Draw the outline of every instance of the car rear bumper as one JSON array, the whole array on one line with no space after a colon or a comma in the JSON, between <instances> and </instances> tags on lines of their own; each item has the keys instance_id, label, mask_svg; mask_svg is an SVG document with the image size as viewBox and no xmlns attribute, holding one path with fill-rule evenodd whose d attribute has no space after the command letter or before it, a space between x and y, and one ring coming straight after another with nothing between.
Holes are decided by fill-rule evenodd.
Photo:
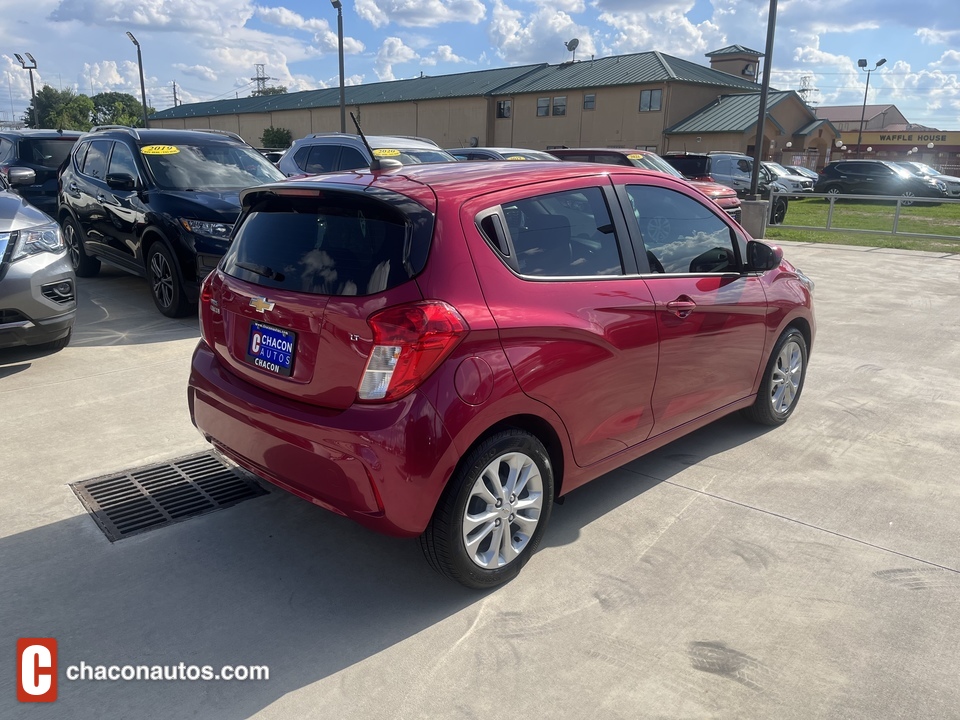
<instances>
[{"instance_id":1,"label":"car rear bumper","mask_svg":"<svg viewBox=\"0 0 960 720\"><path fill-rule=\"evenodd\" d=\"M457 453L449 436L431 404L419 391L387 405L354 405L341 412L290 401L265 392L228 372L202 340L194 353L188 389L188 401L193 422L209 442L243 468L300 497L382 533L399 536L417 536L425 529L447 480L457 461Z\"/></svg>"}]
</instances>

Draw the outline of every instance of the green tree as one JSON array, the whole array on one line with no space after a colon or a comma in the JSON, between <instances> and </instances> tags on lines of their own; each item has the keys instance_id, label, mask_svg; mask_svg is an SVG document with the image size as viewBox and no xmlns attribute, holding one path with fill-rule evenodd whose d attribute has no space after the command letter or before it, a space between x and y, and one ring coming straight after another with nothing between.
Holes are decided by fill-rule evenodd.
<instances>
[{"instance_id":1,"label":"green tree","mask_svg":"<svg viewBox=\"0 0 960 720\"><path fill-rule=\"evenodd\" d=\"M143 112L141 100L130 94L117 92L102 92L90 98L93 104L92 121L93 125L105 125L112 124L139 127L143 127ZM156 111L148 106L147 111L148 117Z\"/></svg>"},{"instance_id":2,"label":"green tree","mask_svg":"<svg viewBox=\"0 0 960 720\"><path fill-rule=\"evenodd\" d=\"M72 89L58 90L46 85L36 93L35 104L33 98L24 117L24 122L30 127L78 130L86 131L90 129L94 107L91 99L83 94L77 94ZM33 124L35 106L36 111L37 125Z\"/></svg>"},{"instance_id":3,"label":"green tree","mask_svg":"<svg viewBox=\"0 0 960 720\"><path fill-rule=\"evenodd\" d=\"M268 86L261 90L255 90L251 93L251 97L265 96L285 94L288 92L286 86Z\"/></svg>"},{"instance_id":4,"label":"green tree","mask_svg":"<svg viewBox=\"0 0 960 720\"><path fill-rule=\"evenodd\" d=\"M262 148L288 148L292 143L292 134L290 130L283 128L276 128L272 126L265 129L261 137Z\"/></svg>"}]
</instances>

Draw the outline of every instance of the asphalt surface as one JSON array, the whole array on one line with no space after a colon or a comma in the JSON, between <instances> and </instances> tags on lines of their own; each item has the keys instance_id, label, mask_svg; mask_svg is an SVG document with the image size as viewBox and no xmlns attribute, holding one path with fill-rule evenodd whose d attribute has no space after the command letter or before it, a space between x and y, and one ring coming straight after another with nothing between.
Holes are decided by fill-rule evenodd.
<instances>
[{"instance_id":1,"label":"asphalt surface","mask_svg":"<svg viewBox=\"0 0 960 720\"><path fill-rule=\"evenodd\" d=\"M184 391L198 322L166 320L154 310L144 281L113 270L79 284L81 306L73 343L57 355L21 350L0 352L0 647L0 718L495 718L960 718L960 468L960 256L790 243L786 255L815 280L819 331L799 408L785 427L767 431L731 416L589 484L556 507L544 545L515 582L490 593L473 593L432 573L415 542L378 536L281 491L110 544L81 506L67 483L203 451L207 447L189 421ZM82 661L90 665L269 665L269 681L67 681L64 668ZM54 637L59 643L59 700L49 705L20 705L15 696L14 646L18 637Z\"/></svg>"}]
</instances>

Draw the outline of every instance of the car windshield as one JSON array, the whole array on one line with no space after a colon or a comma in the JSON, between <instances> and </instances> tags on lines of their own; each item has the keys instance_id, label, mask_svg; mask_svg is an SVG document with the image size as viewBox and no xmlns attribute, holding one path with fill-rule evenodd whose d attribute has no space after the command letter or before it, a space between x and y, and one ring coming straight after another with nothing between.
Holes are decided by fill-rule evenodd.
<instances>
[{"instance_id":1,"label":"car windshield","mask_svg":"<svg viewBox=\"0 0 960 720\"><path fill-rule=\"evenodd\" d=\"M542 161L554 161L558 159L555 156L542 152L526 150L505 150L500 152L504 160L519 160Z\"/></svg>"},{"instance_id":2,"label":"car windshield","mask_svg":"<svg viewBox=\"0 0 960 720\"><path fill-rule=\"evenodd\" d=\"M907 162L902 164L907 170L916 175L927 176L936 176L941 175L936 170L927 164L915 162Z\"/></svg>"},{"instance_id":3,"label":"car windshield","mask_svg":"<svg viewBox=\"0 0 960 720\"><path fill-rule=\"evenodd\" d=\"M244 145L206 144L150 145L141 147L141 154L159 188L167 190L237 190L265 183L284 179L284 175L259 153Z\"/></svg>"},{"instance_id":4,"label":"car windshield","mask_svg":"<svg viewBox=\"0 0 960 720\"><path fill-rule=\"evenodd\" d=\"M399 148L373 148L374 155L381 158L388 158L396 160L404 164L415 164L445 162L456 162L456 158L442 150Z\"/></svg>"},{"instance_id":5,"label":"car windshield","mask_svg":"<svg viewBox=\"0 0 960 720\"><path fill-rule=\"evenodd\" d=\"M902 178L907 178L911 177L914 173L904 167L894 163L890 163L887 165L893 169L896 174Z\"/></svg>"},{"instance_id":6,"label":"car windshield","mask_svg":"<svg viewBox=\"0 0 960 720\"><path fill-rule=\"evenodd\" d=\"M658 155L651 153L632 153L627 156L633 165L640 168L665 173L683 179L684 177L678 170L665 161Z\"/></svg>"},{"instance_id":7,"label":"car windshield","mask_svg":"<svg viewBox=\"0 0 960 720\"><path fill-rule=\"evenodd\" d=\"M777 163L773 162L767 162L763 164L774 174L780 177L794 174L781 165Z\"/></svg>"},{"instance_id":8,"label":"car windshield","mask_svg":"<svg viewBox=\"0 0 960 720\"><path fill-rule=\"evenodd\" d=\"M68 157L76 141L75 137L45 139L37 138L25 138L20 141L20 156L25 162L53 169L57 169Z\"/></svg>"}]
</instances>

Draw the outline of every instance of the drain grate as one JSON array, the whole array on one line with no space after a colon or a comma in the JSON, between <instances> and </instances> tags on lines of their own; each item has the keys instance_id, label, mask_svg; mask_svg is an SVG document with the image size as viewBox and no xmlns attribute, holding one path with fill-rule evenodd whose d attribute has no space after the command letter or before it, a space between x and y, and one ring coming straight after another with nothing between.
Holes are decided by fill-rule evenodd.
<instances>
[{"instance_id":1,"label":"drain grate","mask_svg":"<svg viewBox=\"0 0 960 720\"><path fill-rule=\"evenodd\" d=\"M71 487L82 503L111 542L233 505L267 493L253 476L240 469L228 465L217 455L207 452L174 460L169 462L73 483Z\"/></svg>"}]
</instances>

